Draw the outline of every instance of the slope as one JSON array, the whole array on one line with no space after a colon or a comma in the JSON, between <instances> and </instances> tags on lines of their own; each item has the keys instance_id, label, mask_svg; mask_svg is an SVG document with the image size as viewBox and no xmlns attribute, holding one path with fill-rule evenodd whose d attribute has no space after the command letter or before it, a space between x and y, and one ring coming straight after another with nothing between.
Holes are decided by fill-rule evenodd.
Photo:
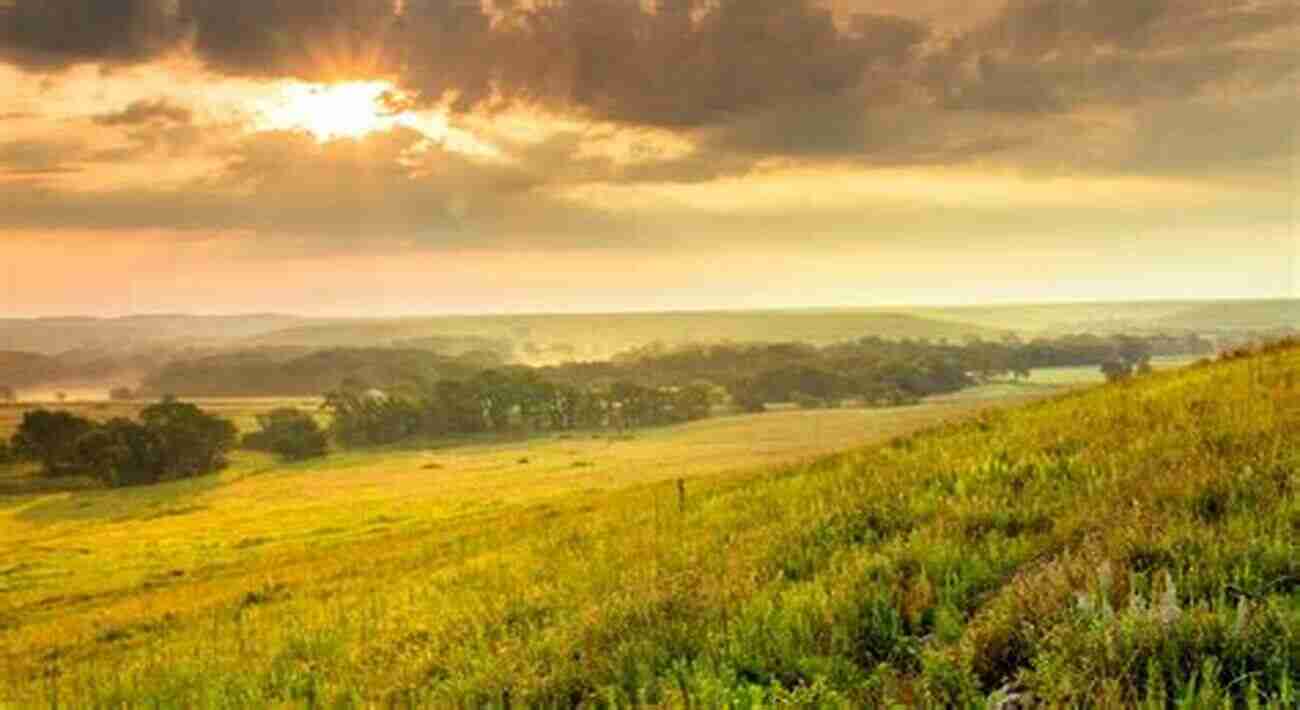
<instances>
[{"instance_id":1,"label":"slope","mask_svg":"<svg viewBox=\"0 0 1300 710\"><path fill-rule=\"evenodd\" d=\"M980 417L804 464L565 496L458 527L448 521L375 538L373 544L315 559L271 557L263 585L219 603L160 577L149 603L125 594L84 621L14 618L3 648L15 699L58 698L73 705L246 706L552 706L769 707L982 706L989 702L1073 706L1219 707L1229 703L1295 707L1300 668L1300 349L1278 348L1249 357L1095 389ZM139 547L143 555L175 544L165 539ZM93 545L71 533L59 543ZM70 620L81 602L64 600Z\"/></svg>"}]
</instances>

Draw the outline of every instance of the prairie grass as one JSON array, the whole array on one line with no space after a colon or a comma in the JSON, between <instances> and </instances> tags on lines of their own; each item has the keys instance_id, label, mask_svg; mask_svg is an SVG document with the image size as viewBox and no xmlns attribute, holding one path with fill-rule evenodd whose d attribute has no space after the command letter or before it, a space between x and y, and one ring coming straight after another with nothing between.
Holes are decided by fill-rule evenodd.
<instances>
[{"instance_id":1,"label":"prairie grass","mask_svg":"<svg viewBox=\"0 0 1300 710\"><path fill-rule=\"evenodd\" d=\"M1300 698L1300 349L1279 350L1069 394L1011 409L982 410L961 403L884 413L875 443L798 463L787 449L763 461L763 436L673 430L618 444L639 451L614 465L590 441L560 440L484 452L480 468L455 459L454 450L350 455L306 467L277 467L250 458L222 479L164 491L71 493L1 504L0 637L0 696L19 706L116 707L1012 707L1296 708ZM860 412L788 413L702 423L707 428L852 423L859 441L871 439ZM772 429L772 448L792 436Z\"/></svg>"}]
</instances>

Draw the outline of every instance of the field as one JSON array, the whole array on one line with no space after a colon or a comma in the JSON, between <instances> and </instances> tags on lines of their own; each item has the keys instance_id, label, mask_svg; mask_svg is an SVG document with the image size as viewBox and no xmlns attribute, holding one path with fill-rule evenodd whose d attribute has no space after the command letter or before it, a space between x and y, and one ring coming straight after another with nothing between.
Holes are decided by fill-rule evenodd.
<instances>
[{"instance_id":1,"label":"field","mask_svg":"<svg viewBox=\"0 0 1300 710\"><path fill-rule=\"evenodd\" d=\"M1296 707L1300 663L1300 350L1279 350L1252 358L1182 370L972 415L1000 395L899 410L784 412L639 434L633 440L581 439L341 455L322 465L282 466L249 456L221 477L130 491L89 491L0 498L0 696L16 704L79 707L482 707L768 707L975 706L1030 699L1048 706Z\"/></svg>"},{"instance_id":2,"label":"field","mask_svg":"<svg viewBox=\"0 0 1300 710\"><path fill-rule=\"evenodd\" d=\"M106 619L129 629L158 623L159 618L226 607L270 585L310 586L317 574L356 576L367 556L393 545L400 559L422 555L452 539L469 546L476 537L492 535L496 546L503 527L555 515L562 508L604 506L605 497L619 490L665 481L746 478L769 466L796 462L963 416L988 406L988 402L930 404L892 410L836 410L780 412L757 416L716 418L684 427L650 430L617 437L590 434L500 443L338 454L324 463L278 466L268 457L243 451L221 476L124 491L74 490L0 497L0 628L6 629L0 652L20 666L68 653L68 638L82 638L70 648L98 657ZM285 401L204 402L227 416L245 417ZM128 415L140 405L86 406L86 413L108 416ZM14 470L0 477L0 491L32 482L29 472Z\"/></svg>"}]
</instances>

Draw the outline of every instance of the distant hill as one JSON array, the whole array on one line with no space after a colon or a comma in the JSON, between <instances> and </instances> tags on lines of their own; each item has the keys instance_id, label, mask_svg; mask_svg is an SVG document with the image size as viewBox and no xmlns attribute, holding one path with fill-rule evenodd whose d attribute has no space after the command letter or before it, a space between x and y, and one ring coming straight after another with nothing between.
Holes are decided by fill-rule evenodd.
<instances>
[{"instance_id":1,"label":"distant hill","mask_svg":"<svg viewBox=\"0 0 1300 710\"><path fill-rule=\"evenodd\" d=\"M0 384L18 388L51 381L57 379L65 374L64 369L58 361L51 357L35 353L0 351Z\"/></svg>"},{"instance_id":2,"label":"distant hill","mask_svg":"<svg viewBox=\"0 0 1300 710\"><path fill-rule=\"evenodd\" d=\"M959 341L973 337L994 340L1011 333L1026 337L1089 333L1101 335L1125 334L1192 333L1218 336L1220 345L1258 333L1300 327L1300 301L1275 300L999 305L995 306L584 314L452 316L379 319L322 319L270 314L227 316L166 315L107 318L0 319L0 384L21 387L71 381L95 387L135 383L168 364L251 350L298 354L321 350L384 348L432 353L442 357L541 365L607 360L615 355L650 345L797 342L823 346L867 337Z\"/></svg>"},{"instance_id":3,"label":"distant hill","mask_svg":"<svg viewBox=\"0 0 1300 710\"><path fill-rule=\"evenodd\" d=\"M1244 301L1201 304L1178 311L1155 321L1156 326L1170 329L1249 331L1300 327L1300 301Z\"/></svg>"},{"instance_id":4,"label":"distant hill","mask_svg":"<svg viewBox=\"0 0 1300 710\"><path fill-rule=\"evenodd\" d=\"M337 388L350 379L367 387L390 388L443 377L463 379L481 368L484 364L448 358L428 351L388 348L364 349L334 349L305 352L274 350L241 351L170 363L145 378L139 389L147 396L175 395L185 397L284 396L316 396Z\"/></svg>"},{"instance_id":5,"label":"distant hill","mask_svg":"<svg viewBox=\"0 0 1300 710\"><path fill-rule=\"evenodd\" d=\"M33 352L52 355L72 350L127 351L167 345L176 346L217 343L290 327L305 320L294 316L271 315L207 316L169 315L151 315L116 318L80 318L0 319L0 350Z\"/></svg>"},{"instance_id":6,"label":"distant hill","mask_svg":"<svg viewBox=\"0 0 1300 710\"><path fill-rule=\"evenodd\" d=\"M1188 331L1207 333L1219 331L1266 330L1300 326L1300 301L1294 300L1252 301L1119 302L1109 303L1041 304L956 307L911 308L898 310L920 316L976 325L987 328L1036 333L1103 333L1165 331Z\"/></svg>"},{"instance_id":7,"label":"distant hill","mask_svg":"<svg viewBox=\"0 0 1300 710\"><path fill-rule=\"evenodd\" d=\"M512 343L516 360L533 363L604 359L627 350L653 343L672 345L692 343L795 341L821 345L870 336L891 338L959 339L971 336L994 336L998 333L983 326L900 313L850 309L825 310L643 313L560 315L459 316L382 320L355 320L304 324L251 337L243 341L246 346L365 347L410 344L418 339L455 337L468 343L477 340Z\"/></svg>"}]
</instances>

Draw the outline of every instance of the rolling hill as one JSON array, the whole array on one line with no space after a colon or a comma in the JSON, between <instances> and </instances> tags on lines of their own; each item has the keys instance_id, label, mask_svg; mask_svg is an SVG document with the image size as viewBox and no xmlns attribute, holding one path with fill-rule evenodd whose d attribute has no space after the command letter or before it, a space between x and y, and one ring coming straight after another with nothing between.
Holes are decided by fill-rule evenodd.
<instances>
[{"instance_id":1,"label":"rolling hill","mask_svg":"<svg viewBox=\"0 0 1300 710\"><path fill-rule=\"evenodd\" d=\"M1186 301L1040 304L900 309L920 316L970 324L992 329L1010 330L1035 334L1139 332L1168 332L1265 331L1300 326L1300 301L1296 300L1241 301Z\"/></svg>"},{"instance_id":2,"label":"rolling hill","mask_svg":"<svg viewBox=\"0 0 1300 710\"><path fill-rule=\"evenodd\" d=\"M558 439L475 454L444 450L362 452L297 466L247 459L228 475L137 490L36 494L0 506L4 566L0 568L0 702L97 707L464 707L1241 707L1294 708L1300 676L1300 348L1292 346L953 420L908 435L903 412L881 412L894 437L873 442L854 412L792 413L712 421L627 442ZM744 463L768 448L815 440L822 426L865 438L856 450L770 467Z\"/></svg>"}]
</instances>

